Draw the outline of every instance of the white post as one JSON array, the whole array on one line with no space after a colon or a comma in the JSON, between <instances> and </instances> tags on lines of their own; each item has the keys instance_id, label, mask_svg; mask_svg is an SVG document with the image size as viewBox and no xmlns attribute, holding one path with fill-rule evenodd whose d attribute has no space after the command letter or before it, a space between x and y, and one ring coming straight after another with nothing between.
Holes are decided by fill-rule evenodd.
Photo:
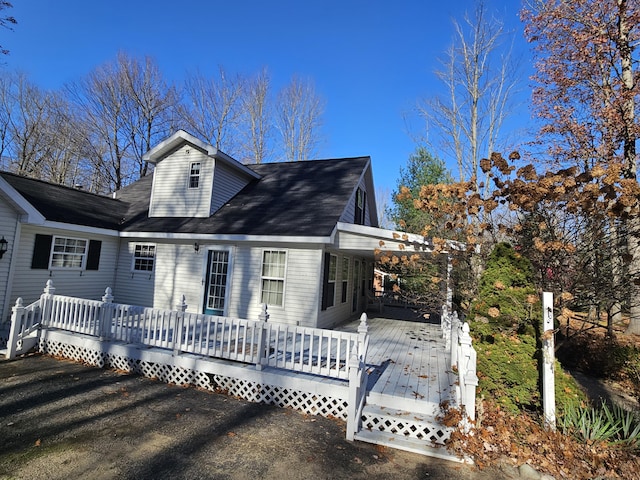
<instances>
[{"instance_id":1,"label":"white post","mask_svg":"<svg viewBox=\"0 0 640 480\"><path fill-rule=\"evenodd\" d=\"M99 337L101 341L107 339L111 340L112 312L113 310L111 305L113 301L112 289L106 286L105 293L102 297L103 306L101 304L99 323L100 321L99 330Z\"/></svg>"},{"instance_id":2,"label":"white post","mask_svg":"<svg viewBox=\"0 0 640 480\"><path fill-rule=\"evenodd\" d=\"M51 279L48 279L45 286L43 293L40 298L40 321L43 325L47 325L51 323L51 318L49 318L51 314L52 302L55 291L56 290Z\"/></svg>"},{"instance_id":3,"label":"white post","mask_svg":"<svg viewBox=\"0 0 640 480\"><path fill-rule=\"evenodd\" d=\"M5 357L8 359L12 359L16 356L18 336L22 329L22 324L24 316L24 311L23 298L17 298L15 306L12 307L12 311L10 331L8 340L6 353Z\"/></svg>"},{"instance_id":4,"label":"white post","mask_svg":"<svg viewBox=\"0 0 640 480\"><path fill-rule=\"evenodd\" d=\"M360 394L360 371L363 367L355 352L353 352L348 362L348 375L349 379L348 394L347 417L347 422L346 439L352 442L359 428L360 422L358 416L359 412Z\"/></svg>"},{"instance_id":5,"label":"white post","mask_svg":"<svg viewBox=\"0 0 640 480\"><path fill-rule=\"evenodd\" d=\"M181 297L180 301L176 306L176 310L178 311L175 324L173 340L174 346L174 356L176 356L180 353L180 349L182 342L182 333L184 326L184 316L187 308L186 297L184 294Z\"/></svg>"},{"instance_id":6,"label":"white post","mask_svg":"<svg viewBox=\"0 0 640 480\"><path fill-rule=\"evenodd\" d=\"M472 343L472 339L470 335L470 327L466 322L460 327L459 342L461 351L459 361L458 372L461 388L462 386L461 399L468 419L475 420L475 411L476 389L478 385L478 378L476 372L477 355Z\"/></svg>"},{"instance_id":7,"label":"white post","mask_svg":"<svg viewBox=\"0 0 640 480\"><path fill-rule=\"evenodd\" d=\"M556 427L555 402L555 388L554 373L555 369L554 340L553 294L550 292L543 292L543 323L542 346L542 356L543 360L542 365L543 401L544 423L546 428L555 431Z\"/></svg>"},{"instance_id":8,"label":"white post","mask_svg":"<svg viewBox=\"0 0 640 480\"><path fill-rule=\"evenodd\" d=\"M453 298L452 279L451 279L453 268L453 263L450 252L447 252L447 264L446 287L446 304L448 311L453 311Z\"/></svg>"},{"instance_id":9,"label":"white post","mask_svg":"<svg viewBox=\"0 0 640 480\"><path fill-rule=\"evenodd\" d=\"M268 354L267 350L265 346L265 328L267 328L266 322L268 321L269 315L267 309L267 304L263 303L261 306L261 312L258 317L258 318L261 323L259 327L258 336L258 356L256 364L256 370L262 370L268 362Z\"/></svg>"}]
</instances>

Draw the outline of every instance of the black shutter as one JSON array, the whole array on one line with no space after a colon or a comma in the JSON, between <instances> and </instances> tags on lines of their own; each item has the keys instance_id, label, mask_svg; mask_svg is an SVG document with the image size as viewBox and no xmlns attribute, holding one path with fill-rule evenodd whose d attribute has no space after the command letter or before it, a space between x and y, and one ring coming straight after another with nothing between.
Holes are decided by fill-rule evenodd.
<instances>
[{"instance_id":1,"label":"black shutter","mask_svg":"<svg viewBox=\"0 0 640 480\"><path fill-rule=\"evenodd\" d=\"M365 225L366 223L366 208L367 202L366 191L362 190L362 214L361 212L362 218L361 225Z\"/></svg>"},{"instance_id":2,"label":"black shutter","mask_svg":"<svg viewBox=\"0 0 640 480\"><path fill-rule=\"evenodd\" d=\"M52 235L36 234L31 266L32 269L48 269L52 243Z\"/></svg>"},{"instance_id":3,"label":"black shutter","mask_svg":"<svg viewBox=\"0 0 640 480\"><path fill-rule=\"evenodd\" d=\"M86 270L98 270L101 250L101 241L93 240L89 240L89 246L87 255L86 266Z\"/></svg>"},{"instance_id":4,"label":"black shutter","mask_svg":"<svg viewBox=\"0 0 640 480\"><path fill-rule=\"evenodd\" d=\"M325 252L324 257L324 267L322 289L322 303L321 310L327 310L329 303L329 282L330 260L330 253Z\"/></svg>"}]
</instances>

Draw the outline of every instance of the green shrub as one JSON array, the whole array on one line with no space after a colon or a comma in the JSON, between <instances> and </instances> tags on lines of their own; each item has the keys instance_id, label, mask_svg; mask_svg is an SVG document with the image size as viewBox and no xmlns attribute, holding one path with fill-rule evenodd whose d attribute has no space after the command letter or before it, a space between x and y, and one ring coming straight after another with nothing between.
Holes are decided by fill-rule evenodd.
<instances>
[{"instance_id":1,"label":"green shrub","mask_svg":"<svg viewBox=\"0 0 640 480\"><path fill-rule=\"evenodd\" d=\"M517 414L522 410L541 411L539 358L540 352L536 340L533 336L524 334L506 334L502 332L494 332L490 325L477 322L471 325L477 357L477 369L479 380L478 395L494 398L500 406L510 413ZM571 402L587 400L585 395L572 377L564 372L557 361L555 367L555 382L556 404L560 405Z\"/></svg>"},{"instance_id":2,"label":"green shrub","mask_svg":"<svg viewBox=\"0 0 640 480\"><path fill-rule=\"evenodd\" d=\"M541 306L535 289L531 264L528 260L517 252L508 243L499 243L494 248L487 261L485 269L480 278L478 294L470 309L470 318L481 317L486 319L490 324L499 329L507 329L524 333L535 334L534 325L541 320Z\"/></svg>"}]
</instances>

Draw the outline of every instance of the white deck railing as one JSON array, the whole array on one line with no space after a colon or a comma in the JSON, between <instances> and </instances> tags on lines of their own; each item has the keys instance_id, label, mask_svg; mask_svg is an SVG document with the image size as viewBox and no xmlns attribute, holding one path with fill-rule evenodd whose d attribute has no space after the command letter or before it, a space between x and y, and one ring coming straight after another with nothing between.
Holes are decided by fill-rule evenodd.
<instances>
[{"instance_id":1,"label":"white deck railing","mask_svg":"<svg viewBox=\"0 0 640 480\"><path fill-rule=\"evenodd\" d=\"M367 335L366 314L363 321L364 327L357 333L311 328L266 322L268 317L265 306L259 320L240 319L184 312L186 307L183 301L178 310L170 311L138 306L113 303L109 287L101 301L56 295L50 279L41 300L28 307L14 307L12 326L16 325L16 332L23 332L39 322L40 328L52 328L94 336L106 341L115 341L172 350L176 353L187 353L254 364L260 369L266 366L348 380L350 359L355 358L364 363L366 356ZM19 335L13 336L15 344Z\"/></svg>"},{"instance_id":2,"label":"white deck railing","mask_svg":"<svg viewBox=\"0 0 640 480\"><path fill-rule=\"evenodd\" d=\"M443 307L441 321L441 325L447 351L449 351L451 356L451 367L457 372L458 378L459 400L462 407L469 420L475 420L475 412L476 390L478 383L478 379L476 371L477 363L477 354L472 344L472 340L468 323L460 321L456 312L449 312L445 305Z\"/></svg>"}]
</instances>

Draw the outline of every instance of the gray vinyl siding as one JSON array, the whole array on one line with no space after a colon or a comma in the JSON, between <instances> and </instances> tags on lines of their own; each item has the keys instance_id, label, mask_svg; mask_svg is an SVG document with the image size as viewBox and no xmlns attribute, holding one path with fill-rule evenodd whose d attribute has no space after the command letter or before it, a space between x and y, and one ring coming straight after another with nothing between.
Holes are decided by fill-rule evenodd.
<instances>
[{"instance_id":1,"label":"gray vinyl siding","mask_svg":"<svg viewBox=\"0 0 640 480\"><path fill-rule=\"evenodd\" d=\"M182 296L186 296L187 311L201 313L203 309L205 290L206 263L209 249L230 249L231 270L229 279L226 316L238 318L257 319L261 312L261 268L264 249L287 251L287 258L285 278L284 306L268 306L269 321L307 326L317 326L320 293L318 289L322 263L322 250L263 245L202 244L198 252L194 251L193 244L164 243L156 242L156 261L154 271L150 274L131 273L130 266L134 242L125 241L122 247L114 296L117 302L152 306L156 308L175 309Z\"/></svg>"},{"instance_id":2,"label":"gray vinyl siding","mask_svg":"<svg viewBox=\"0 0 640 480\"><path fill-rule=\"evenodd\" d=\"M214 159L190 145L186 144L160 161L155 168L149 213L149 217L206 217L210 216L209 207L211 203L211 197L213 177ZM193 162L200 162L201 166L200 175L200 183L198 188L188 188L189 184L190 167Z\"/></svg>"},{"instance_id":3,"label":"gray vinyl siding","mask_svg":"<svg viewBox=\"0 0 640 480\"><path fill-rule=\"evenodd\" d=\"M117 254L118 239L114 237L59 229L47 229L40 227L28 225L23 225L21 230L20 245L17 255L11 300L14 303L17 297L22 297L25 305L32 303L40 297L47 281L51 279L56 290L56 294L72 296L90 299L101 299L107 287L113 287L114 283ZM36 233L42 234L102 241L101 246L99 270L70 270L58 269L54 270L40 269L32 269L31 265Z\"/></svg>"},{"instance_id":4,"label":"gray vinyl siding","mask_svg":"<svg viewBox=\"0 0 640 480\"><path fill-rule=\"evenodd\" d=\"M247 185L249 180L243 176L239 176L236 172L221 162L217 161L215 166L213 182L213 189L211 205L211 215L225 204Z\"/></svg>"},{"instance_id":5,"label":"gray vinyl siding","mask_svg":"<svg viewBox=\"0 0 640 480\"><path fill-rule=\"evenodd\" d=\"M141 243L147 244L156 242L138 241L131 241L127 240L120 240L120 249L115 286L113 293L115 302L134 305L149 306L153 306L154 294L154 289L156 278L156 271L155 264L152 272L134 272L132 269L132 262L134 249L136 244Z\"/></svg>"},{"instance_id":6,"label":"gray vinyl siding","mask_svg":"<svg viewBox=\"0 0 640 480\"><path fill-rule=\"evenodd\" d=\"M287 252L284 299L284 306L268 306L269 321L289 324L315 327L319 305L318 279L321 275L322 252L317 249L287 248L276 246L264 245L260 246L239 246L236 250L236 256L234 266L234 276L231 294L232 298L230 315L245 318L256 319L261 312L261 272L263 250L281 250Z\"/></svg>"},{"instance_id":7,"label":"gray vinyl siding","mask_svg":"<svg viewBox=\"0 0 640 480\"><path fill-rule=\"evenodd\" d=\"M355 202L357 187L353 192L349 200L343 213L340 218L340 222L349 223L353 224L355 216ZM358 185L358 187L365 191L366 195L366 199L365 218L364 225L371 226L371 219L370 215L371 211L370 200L370 195L374 194L373 192L367 191L366 184L363 177Z\"/></svg>"},{"instance_id":8,"label":"gray vinyl siding","mask_svg":"<svg viewBox=\"0 0 640 480\"><path fill-rule=\"evenodd\" d=\"M0 262L0 292L4 292L0 297L0 314L4 314L0 319L0 323L6 321L10 312L11 305L5 305L5 297L4 293L9 285L9 277L11 261L12 256L15 250L16 244L15 240L18 227L18 219L16 211L3 201L0 201L0 231L2 235L8 243L6 252Z\"/></svg>"}]
</instances>

